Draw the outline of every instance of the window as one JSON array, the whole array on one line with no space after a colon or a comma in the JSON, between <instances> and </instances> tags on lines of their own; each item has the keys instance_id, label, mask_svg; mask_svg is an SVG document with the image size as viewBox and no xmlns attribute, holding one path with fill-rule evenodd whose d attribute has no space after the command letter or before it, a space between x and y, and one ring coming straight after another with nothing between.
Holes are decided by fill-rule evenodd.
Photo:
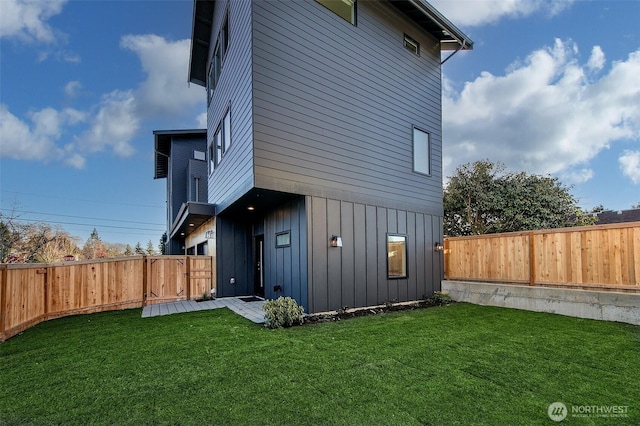
<instances>
[{"instance_id":1,"label":"window","mask_svg":"<svg viewBox=\"0 0 640 426\"><path fill-rule=\"evenodd\" d=\"M227 52L229 44L228 17L228 12L227 12L218 36L214 53L209 69L208 80L208 101L210 102L215 88L220 77L223 62Z\"/></svg>"},{"instance_id":2,"label":"window","mask_svg":"<svg viewBox=\"0 0 640 426\"><path fill-rule=\"evenodd\" d=\"M404 34L404 47L411 52L417 55L421 54L420 53L420 46L419 42L418 42L411 37L406 34Z\"/></svg>"},{"instance_id":3,"label":"window","mask_svg":"<svg viewBox=\"0 0 640 426\"><path fill-rule=\"evenodd\" d=\"M284 231L286 232L281 232L276 234L276 248L290 247L291 243L290 236L290 231Z\"/></svg>"},{"instance_id":4,"label":"window","mask_svg":"<svg viewBox=\"0 0 640 426\"><path fill-rule=\"evenodd\" d=\"M389 234L387 235L388 277L390 279L407 278L407 235Z\"/></svg>"},{"instance_id":5,"label":"window","mask_svg":"<svg viewBox=\"0 0 640 426\"><path fill-rule=\"evenodd\" d=\"M345 20L353 25L357 24L356 23L356 0L315 0Z\"/></svg>"},{"instance_id":6,"label":"window","mask_svg":"<svg viewBox=\"0 0 640 426\"><path fill-rule=\"evenodd\" d=\"M223 157L230 148L231 146L231 133L230 110L227 110L217 129L216 130L212 140L208 148L209 162L209 173L211 174L215 168L219 165Z\"/></svg>"},{"instance_id":7,"label":"window","mask_svg":"<svg viewBox=\"0 0 640 426\"><path fill-rule=\"evenodd\" d=\"M417 128L413 128L413 168L415 172L423 174L430 175L430 149L429 134Z\"/></svg>"}]
</instances>

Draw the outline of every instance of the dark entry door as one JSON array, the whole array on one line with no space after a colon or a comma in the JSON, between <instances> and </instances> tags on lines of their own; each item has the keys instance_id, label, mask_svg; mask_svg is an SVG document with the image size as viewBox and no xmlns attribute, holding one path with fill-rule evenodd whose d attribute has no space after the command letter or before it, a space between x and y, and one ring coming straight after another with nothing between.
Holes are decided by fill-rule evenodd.
<instances>
[{"instance_id":1,"label":"dark entry door","mask_svg":"<svg viewBox=\"0 0 640 426\"><path fill-rule=\"evenodd\" d=\"M256 296L263 297L265 296L264 269L264 235L260 235L255 237L255 241L254 248L255 251L254 256L254 293Z\"/></svg>"}]
</instances>

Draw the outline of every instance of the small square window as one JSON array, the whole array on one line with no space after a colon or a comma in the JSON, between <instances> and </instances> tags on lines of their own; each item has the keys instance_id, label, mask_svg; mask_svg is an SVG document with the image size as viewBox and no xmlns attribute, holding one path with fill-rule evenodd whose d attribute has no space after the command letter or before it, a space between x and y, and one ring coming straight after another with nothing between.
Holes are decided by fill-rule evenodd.
<instances>
[{"instance_id":1,"label":"small square window","mask_svg":"<svg viewBox=\"0 0 640 426\"><path fill-rule=\"evenodd\" d=\"M291 246L290 231L284 231L286 232L281 232L276 234L276 248L280 248L287 247Z\"/></svg>"},{"instance_id":2,"label":"small square window","mask_svg":"<svg viewBox=\"0 0 640 426\"><path fill-rule=\"evenodd\" d=\"M387 234L388 276L389 279L407 278L407 235Z\"/></svg>"},{"instance_id":3,"label":"small square window","mask_svg":"<svg viewBox=\"0 0 640 426\"><path fill-rule=\"evenodd\" d=\"M420 43L415 40L411 37L406 34L404 34L404 47L408 50L416 55L420 55Z\"/></svg>"}]
</instances>

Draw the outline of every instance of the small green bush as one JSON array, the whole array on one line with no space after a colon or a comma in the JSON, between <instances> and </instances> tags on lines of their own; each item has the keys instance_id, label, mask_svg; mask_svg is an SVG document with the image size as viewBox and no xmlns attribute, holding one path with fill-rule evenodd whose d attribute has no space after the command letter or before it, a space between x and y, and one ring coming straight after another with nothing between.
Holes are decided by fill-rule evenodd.
<instances>
[{"instance_id":1,"label":"small green bush","mask_svg":"<svg viewBox=\"0 0 640 426\"><path fill-rule=\"evenodd\" d=\"M275 300L268 300L264 302L263 309L265 312L266 327L273 329L283 327L290 327L296 324L303 324L304 307L298 305L295 300L290 297L282 297L282 296Z\"/></svg>"},{"instance_id":2,"label":"small green bush","mask_svg":"<svg viewBox=\"0 0 640 426\"><path fill-rule=\"evenodd\" d=\"M439 291L435 291L432 297L432 300L441 305L445 305L451 303L452 299L451 300L451 296L444 292Z\"/></svg>"}]
</instances>

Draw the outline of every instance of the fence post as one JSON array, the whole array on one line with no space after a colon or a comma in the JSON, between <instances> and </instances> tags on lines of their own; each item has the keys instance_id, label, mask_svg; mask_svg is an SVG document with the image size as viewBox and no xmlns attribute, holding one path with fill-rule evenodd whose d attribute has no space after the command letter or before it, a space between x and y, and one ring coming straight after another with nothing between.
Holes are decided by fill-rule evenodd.
<instances>
[{"instance_id":1,"label":"fence post","mask_svg":"<svg viewBox=\"0 0 640 426\"><path fill-rule=\"evenodd\" d=\"M52 275L54 270L51 266L47 266L46 270L44 282L44 288L43 295L44 299L43 314L43 319L46 320L48 319L49 307L49 293L50 295L49 288L50 284Z\"/></svg>"},{"instance_id":2,"label":"fence post","mask_svg":"<svg viewBox=\"0 0 640 426\"><path fill-rule=\"evenodd\" d=\"M535 286L536 277L535 272L535 251L534 236L534 232L530 230L529 235L529 258L530 264L529 279L530 277L529 284L531 286Z\"/></svg>"},{"instance_id":3,"label":"fence post","mask_svg":"<svg viewBox=\"0 0 640 426\"><path fill-rule=\"evenodd\" d=\"M185 268L186 266L186 300L188 301L190 300L191 290L191 260L190 256L185 256L186 263Z\"/></svg>"},{"instance_id":4,"label":"fence post","mask_svg":"<svg viewBox=\"0 0 640 426\"><path fill-rule=\"evenodd\" d=\"M142 278L143 282L142 293L143 291L142 300L142 307L145 307L147 303L148 287L148 281L147 260L147 256L143 254L142 261Z\"/></svg>"},{"instance_id":5,"label":"fence post","mask_svg":"<svg viewBox=\"0 0 640 426\"><path fill-rule=\"evenodd\" d=\"M6 325L6 321L7 291L7 265L0 265L0 304L0 341L4 341L6 337L5 334Z\"/></svg>"}]
</instances>

